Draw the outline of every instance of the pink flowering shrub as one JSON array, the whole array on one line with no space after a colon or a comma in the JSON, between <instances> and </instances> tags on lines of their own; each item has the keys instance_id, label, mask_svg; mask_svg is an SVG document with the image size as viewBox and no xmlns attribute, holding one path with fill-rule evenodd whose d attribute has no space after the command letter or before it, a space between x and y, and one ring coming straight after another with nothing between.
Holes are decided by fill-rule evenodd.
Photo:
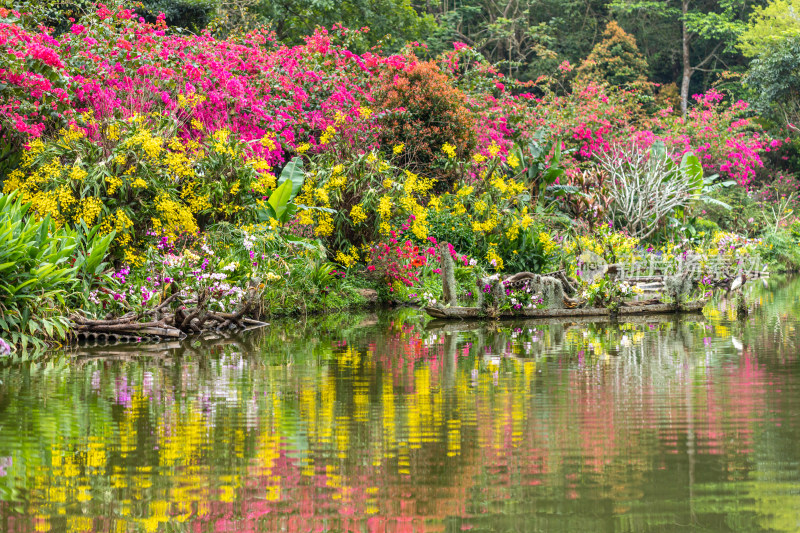
<instances>
[{"instance_id":1,"label":"pink flowering shrub","mask_svg":"<svg viewBox=\"0 0 800 533\"><path fill-rule=\"evenodd\" d=\"M685 153L693 152L700 158L707 175L720 174L723 178L736 180L741 186L748 186L764 166L764 155L783 146L783 140L773 138L752 118L746 102L727 103L722 94L714 90L695 96L696 105L692 107L685 119L676 115L671 107L651 111L643 106L635 91L610 89L606 86L590 84L575 84L572 91L563 96L549 91L541 98L532 98L536 111L532 124L546 128L563 141L563 148L573 149L572 160L566 158L563 164L567 169L567 180L577 177L580 167L589 166L597 155L608 150L609 146L634 139L639 146L647 146L657 140L663 141L677 159Z\"/></svg>"},{"instance_id":2,"label":"pink flowering shrub","mask_svg":"<svg viewBox=\"0 0 800 533\"><path fill-rule=\"evenodd\" d=\"M763 155L783 146L783 140L772 138L752 119L746 102L740 100L731 104L725 103L722 93L712 89L704 94L694 95L694 99L697 103L689 112L686 118L657 115L652 120L654 130L663 132L661 136L679 157L687 152L692 152L699 157L707 174L719 174L724 177L733 179L742 186L749 186L756 177L759 170L764 167Z\"/></svg>"},{"instance_id":3,"label":"pink flowering shrub","mask_svg":"<svg viewBox=\"0 0 800 533\"><path fill-rule=\"evenodd\" d=\"M561 165L567 170L559 184L568 184L596 163L596 156L622 140L636 139L641 146L661 139L677 157L690 150L699 156L706 170L749 187L764 164L764 155L779 148L783 141L770 138L751 118L745 102L729 104L715 90L696 97L696 104L684 120L668 108L654 111L635 90L621 90L587 82L546 84L541 81L523 84L506 78L467 46L457 42L452 51L430 62L419 61L411 50L388 57L373 52L356 55L338 43L350 31L340 27L314 32L300 47L281 46L269 32L257 31L222 41L208 32L197 35L170 32L162 17L150 25L128 8L98 4L96 11L56 39L44 28L31 31L14 22L0 24L0 122L4 152L14 152L35 137L55 138L55 133L74 124L97 146L107 146L111 123L131 120L155 130L168 118L170 131L160 135L192 147L214 144L214 134L221 131L246 147L247 158L258 159L275 170L299 153L311 158L324 152L339 160L352 160L377 149L405 168L427 177L440 177L442 189L455 178L476 182L486 175L481 163L496 157L506 162L514 143L522 145L542 130L562 143ZM0 9L0 18L12 21L15 13ZM570 65L561 65L562 76L569 76ZM476 165L463 165L472 157Z\"/></svg>"},{"instance_id":4,"label":"pink flowering shrub","mask_svg":"<svg viewBox=\"0 0 800 533\"><path fill-rule=\"evenodd\" d=\"M304 45L292 48L277 46L271 33L253 32L237 40L215 40L208 32L198 35L169 34L162 18L155 24L146 24L129 9L100 6L96 12L57 40L44 33L29 33L14 24L0 24L0 44L7 52L0 67L0 81L9 87L0 103L0 118L8 135L23 139L37 136L79 120L78 114L90 110L95 121L155 114L175 116L179 135L186 140L199 140L224 128L251 145L252 152L272 164L282 164L303 141L318 147L321 134L343 117L359 115L359 109L368 100L367 83L372 71L383 59L366 54L360 57L332 44L325 30L309 37Z\"/></svg>"},{"instance_id":5,"label":"pink flowering shrub","mask_svg":"<svg viewBox=\"0 0 800 533\"><path fill-rule=\"evenodd\" d=\"M420 283L421 268L429 262L424 252L418 245L413 244L411 240L406 240L402 243L393 237L389 241L376 244L372 250L371 263L367 270L382 278L392 291L395 283L411 287Z\"/></svg>"}]
</instances>

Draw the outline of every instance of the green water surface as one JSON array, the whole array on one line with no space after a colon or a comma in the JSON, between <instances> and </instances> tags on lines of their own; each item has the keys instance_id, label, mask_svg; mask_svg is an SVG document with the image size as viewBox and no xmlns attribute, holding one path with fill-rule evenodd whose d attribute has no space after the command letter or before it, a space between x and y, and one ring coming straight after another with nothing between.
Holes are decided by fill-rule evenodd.
<instances>
[{"instance_id":1,"label":"green water surface","mask_svg":"<svg viewBox=\"0 0 800 533\"><path fill-rule=\"evenodd\" d=\"M800 280L771 279L769 287L753 286L748 294L756 309L745 322L736 321L725 301L708 307L704 316L642 320L626 324L548 324L512 321L485 325L431 323L415 309L376 315L340 314L315 319L274 322L269 328L228 338L150 346L77 349L44 363L5 363L0 369L0 531L5 532L425 532L547 532L800 531Z\"/></svg>"}]
</instances>

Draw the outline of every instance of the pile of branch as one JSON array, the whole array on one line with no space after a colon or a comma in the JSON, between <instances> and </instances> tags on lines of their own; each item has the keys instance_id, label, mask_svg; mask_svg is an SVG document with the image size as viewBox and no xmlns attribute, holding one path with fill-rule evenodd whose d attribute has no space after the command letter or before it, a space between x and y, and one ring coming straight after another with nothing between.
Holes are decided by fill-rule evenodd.
<instances>
[{"instance_id":1,"label":"pile of branch","mask_svg":"<svg viewBox=\"0 0 800 533\"><path fill-rule=\"evenodd\" d=\"M260 326L266 324L246 317L254 308L254 297L249 293L233 313L209 310L210 296L208 291L204 290L197 297L183 301L178 293L172 294L154 308L138 312L131 312L119 317L108 316L103 319L90 319L76 313L69 317L73 323L73 330L77 336L86 337L100 335L122 337L153 337L179 339L191 334L234 329L244 329L249 326Z\"/></svg>"}]
</instances>

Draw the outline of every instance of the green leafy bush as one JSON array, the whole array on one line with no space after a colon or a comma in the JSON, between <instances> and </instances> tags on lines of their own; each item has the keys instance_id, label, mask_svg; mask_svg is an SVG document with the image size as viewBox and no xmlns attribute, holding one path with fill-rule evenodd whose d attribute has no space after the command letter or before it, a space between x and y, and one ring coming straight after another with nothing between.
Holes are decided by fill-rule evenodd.
<instances>
[{"instance_id":1,"label":"green leafy bush","mask_svg":"<svg viewBox=\"0 0 800 533\"><path fill-rule=\"evenodd\" d=\"M70 323L64 310L75 303L100 275L105 266L102 261L114 234L99 236L97 227L84 235L79 231L56 226L51 218L38 219L28 215L30 205L20 201L16 194L0 196L0 326L11 343L25 349L30 345L45 346L45 339L61 339L65 337Z\"/></svg>"}]
</instances>

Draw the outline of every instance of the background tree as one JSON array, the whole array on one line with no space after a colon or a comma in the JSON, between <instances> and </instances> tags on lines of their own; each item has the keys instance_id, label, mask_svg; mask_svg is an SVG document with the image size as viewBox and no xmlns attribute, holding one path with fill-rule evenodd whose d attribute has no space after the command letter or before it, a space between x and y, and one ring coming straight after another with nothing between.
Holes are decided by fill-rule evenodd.
<instances>
[{"instance_id":1,"label":"background tree","mask_svg":"<svg viewBox=\"0 0 800 533\"><path fill-rule=\"evenodd\" d=\"M145 19L151 22L155 21L160 13L164 14L167 25L171 27L181 27L198 33L211 22L218 8L216 0L142 0L136 13L141 13Z\"/></svg>"},{"instance_id":2,"label":"background tree","mask_svg":"<svg viewBox=\"0 0 800 533\"><path fill-rule=\"evenodd\" d=\"M613 0L609 6L618 13L648 21L648 28L643 28L642 36L646 39L657 38L663 51L678 59L680 67L680 90L682 115L686 115L692 80L695 73L711 71L742 64L741 55L737 49L738 39L746 27L747 17L760 2L752 0L667 0L663 1Z\"/></svg>"},{"instance_id":3,"label":"background tree","mask_svg":"<svg viewBox=\"0 0 800 533\"><path fill-rule=\"evenodd\" d=\"M257 0L247 9L251 16L261 22L269 24L276 33L278 39L288 44L300 44L304 36L312 34L317 26L329 28L339 23L347 28L354 29L369 27L369 31L364 38L364 46L382 45L384 49L394 51L411 41L423 41L431 35L435 26L434 17L423 12L418 12L408 0ZM247 0L224 0L242 2Z\"/></svg>"},{"instance_id":4,"label":"background tree","mask_svg":"<svg viewBox=\"0 0 800 533\"><path fill-rule=\"evenodd\" d=\"M442 0L436 5L427 4L422 8L436 16L438 27L429 42L434 52L452 49L452 41L461 41L481 52L489 61L499 66L504 73L522 80L529 80L552 73L559 63L565 60L576 63L586 56L599 39L607 15L606 2L601 0Z\"/></svg>"},{"instance_id":5,"label":"background tree","mask_svg":"<svg viewBox=\"0 0 800 533\"><path fill-rule=\"evenodd\" d=\"M800 34L770 45L753 61L744 81L753 92L752 101L759 113L781 127L788 127L796 133L800 132Z\"/></svg>"},{"instance_id":6,"label":"background tree","mask_svg":"<svg viewBox=\"0 0 800 533\"><path fill-rule=\"evenodd\" d=\"M578 68L578 78L607 83L613 86L643 86L647 81L648 63L639 51L633 36L629 34L615 21L610 21L603 32L603 40L596 44L590 53Z\"/></svg>"},{"instance_id":7,"label":"background tree","mask_svg":"<svg viewBox=\"0 0 800 533\"><path fill-rule=\"evenodd\" d=\"M739 45L745 56L754 57L766 52L774 45L780 45L785 41L800 36L800 0L777 0L764 7L760 6L756 7L750 18L746 28L741 35Z\"/></svg>"}]
</instances>

